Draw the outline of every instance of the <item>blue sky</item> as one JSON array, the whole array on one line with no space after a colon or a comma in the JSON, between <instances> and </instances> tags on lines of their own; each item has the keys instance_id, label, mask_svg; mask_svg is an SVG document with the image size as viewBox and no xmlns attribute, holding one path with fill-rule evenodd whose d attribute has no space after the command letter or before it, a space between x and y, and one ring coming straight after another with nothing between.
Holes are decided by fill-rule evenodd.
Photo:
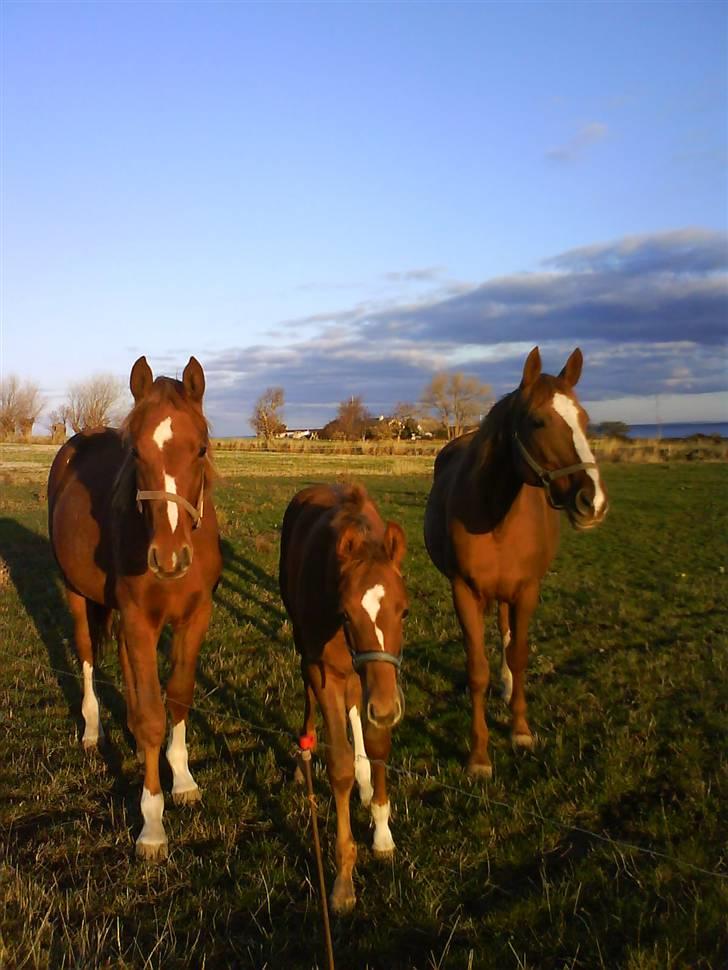
<instances>
[{"instance_id":1,"label":"blue sky","mask_svg":"<svg viewBox=\"0 0 728 970\"><path fill-rule=\"evenodd\" d=\"M516 383L525 353L538 342L549 369L557 369L577 342L587 358L580 392L595 417L651 421L659 395L662 419L728 419L726 336L728 329L728 6L716 3L364 4L6 3L2 16L2 371L37 381L52 404L70 382L104 370L126 377L135 358L145 352L156 373L178 373L194 352L208 376L208 409L217 433L247 433L252 402L266 385L284 385L290 425L323 424L343 397L359 392L376 413L417 396L435 368L457 367L480 376L502 394Z\"/></svg>"}]
</instances>

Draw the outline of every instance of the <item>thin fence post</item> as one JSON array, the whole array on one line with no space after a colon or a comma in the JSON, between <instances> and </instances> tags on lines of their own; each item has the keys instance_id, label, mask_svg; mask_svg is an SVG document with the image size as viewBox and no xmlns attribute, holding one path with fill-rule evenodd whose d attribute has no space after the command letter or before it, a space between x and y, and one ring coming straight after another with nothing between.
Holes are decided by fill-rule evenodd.
<instances>
[{"instance_id":1,"label":"thin fence post","mask_svg":"<svg viewBox=\"0 0 728 970\"><path fill-rule=\"evenodd\" d=\"M314 742L313 736L305 735L299 739L300 752L307 787L310 809L321 900L323 927L329 970L335 970L333 947L331 935L326 888L321 848L319 836L316 803L313 788L311 766L311 752Z\"/></svg>"}]
</instances>

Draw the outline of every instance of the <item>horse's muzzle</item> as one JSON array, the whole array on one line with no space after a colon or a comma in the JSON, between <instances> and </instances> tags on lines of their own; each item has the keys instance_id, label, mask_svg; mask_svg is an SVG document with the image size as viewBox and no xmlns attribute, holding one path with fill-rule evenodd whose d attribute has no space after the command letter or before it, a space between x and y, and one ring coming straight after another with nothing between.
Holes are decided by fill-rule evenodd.
<instances>
[{"instance_id":1,"label":"horse's muzzle","mask_svg":"<svg viewBox=\"0 0 728 970\"><path fill-rule=\"evenodd\" d=\"M366 710L367 719L374 727L381 728L391 728L397 725L403 719L405 707L404 695L398 683L397 685L397 692L394 703L393 709L389 711L383 711L371 700L367 701Z\"/></svg>"},{"instance_id":2,"label":"horse's muzzle","mask_svg":"<svg viewBox=\"0 0 728 970\"><path fill-rule=\"evenodd\" d=\"M192 549L188 544L184 544L179 552L172 552L170 557L171 563L171 570L163 561L158 548L155 544L151 544L148 553L148 566L150 570L158 579L177 579L183 577L189 570L192 560Z\"/></svg>"},{"instance_id":3,"label":"horse's muzzle","mask_svg":"<svg viewBox=\"0 0 728 970\"><path fill-rule=\"evenodd\" d=\"M594 527L602 522L608 510L608 504L606 499L598 511L594 506L592 498L586 489L581 489L575 497L573 506L567 506L566 511L572 526L578 530L586 530Z\"/></svg>"}]
</instances>

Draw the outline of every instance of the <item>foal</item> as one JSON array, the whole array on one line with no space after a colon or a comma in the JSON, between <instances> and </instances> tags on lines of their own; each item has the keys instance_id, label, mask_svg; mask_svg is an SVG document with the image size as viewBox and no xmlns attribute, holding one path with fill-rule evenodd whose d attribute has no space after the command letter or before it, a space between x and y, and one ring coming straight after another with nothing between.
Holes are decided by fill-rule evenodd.
<instances>
[{"instance_id":1,"label":"foal","mask_svg":"<svg viewBox=\"0 0 728 970\"><path fill-rule=\"evenodd\" d=\"M350 912L356 901L352 877L357 853L350 826L350 795L355 776L363 805L370 806L375 828L373 846L375 857L390 858L395 847L388 824L390 811L384 765L391 749L391 730L403 717L404 704L397 677L401 659L403 618L407 615L407 597L400 569L406 546L403 530L394 521L385 524L363 487L318 485L300 491L289 504L283 519L279 579L282 598L292 623L294 642L300 655L305 694L303 733L315 742L314 705L319 703L326 728L326 756L329 779L335 796L337 819L337 876L331 896L332 909L338 913ZM354 746L347 737L347 714Z\"/></svg>"},{"instance_id":2,"label":"foal","mask_svg":"<svg viewBox=\"0 0 728 970\"><path fill-rule=\"evenodd\" d=\"M163 803L159 775L159 757L166 721L157 668L157 644L164 625L172 625L172 673L166 689L171 726L166 755L173 772L173 800L178 804L200 800L200 791L189 770L186 742L186 723L193 696L197 656L210 619L213 593L222 569L216 517L210 493L211 471L208 455L208 427L201 408L205 382L202 366L192 356L180 381L153 376L144 356L133 365L129 384L136 404L120 430L102 428L77 434L59 450L51 468L48 485L49 531L53 550L63 576L84 678L84 748L94 748L103 735L93 683L94 658L104 634L110 630L112 611L119 611L118 645L126 692L128 725L137 742L137 754L146 767L141 805L144 824L136 844L137 856L148 859L167 857L167 837L162 823Z\"/></svg>"},{"instance_id":3,"label":"foal","mask_svg":"<svg viewBox=\"0 0 728 970\"><path fill-rule=\"evenodd\" d=\"M503 652L503 695L511 707L513 745L531 749L534 739L526 719L525 672L528 654L527 636L529 623L538 601L541 582L555 554L559 535L559 510L564 509L572 525L579 530L592 528L602 521L607 511L607 496L586 438L587 416L573 392L582 371L583 358L579 348L573 352L558 377L542 374L539 350L534 347L525 363L520 386L495 405L477 429L450 442L438 455L425 517L425 543L433 563L451 582L454 605L465 640L472 709L471 746L468 771L490 778L492 772L485 715L485 696L489 682L489 664L483 648L484 616L492 601L497 601Z\"/></svg>"}]
</instances>

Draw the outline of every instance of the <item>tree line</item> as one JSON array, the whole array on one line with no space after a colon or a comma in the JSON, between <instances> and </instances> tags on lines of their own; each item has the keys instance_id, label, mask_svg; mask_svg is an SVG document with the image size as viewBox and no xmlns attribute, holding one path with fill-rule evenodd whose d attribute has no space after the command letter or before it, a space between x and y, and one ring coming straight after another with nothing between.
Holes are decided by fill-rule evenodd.
<instances>
[{"instance_id":1,"label":"tree line","mask_svg":"<svg viewBox=\"0 0 728 970\"><path fill-rule=\"evenodd\" d=\"M127 397L127 387L123 380L108 374L100 374L83 381L69 385L64 401L47 415L46 424L54 440L63 441L69 432L75 433L89 428L118 423L121 417L120 412ZM38 386L30 381L21 381L15 374L0 379L0 439L29 438L38 419L46 404Z\"/></svg>"},{"instance_id":2,"label":"tree line","mask_svg":"<svg viewBox=\"0 0 728 970\"><path fill-rule=\"evenodd\" d=\"M320 438L327 440L393 439L404 440L421 437L454 438L476 425L493 404L491 386L461 372L437 372L425 387L418 402L399 402L389 414L374 415L367 407L361 395L352 395L339 403L335 417L320 429L309 429ZM256 401L249 421L257 436L266 440L286 434L287 428L284 420L285 392L281 386L266 388Z\"/></svg>"}]
</instances>

